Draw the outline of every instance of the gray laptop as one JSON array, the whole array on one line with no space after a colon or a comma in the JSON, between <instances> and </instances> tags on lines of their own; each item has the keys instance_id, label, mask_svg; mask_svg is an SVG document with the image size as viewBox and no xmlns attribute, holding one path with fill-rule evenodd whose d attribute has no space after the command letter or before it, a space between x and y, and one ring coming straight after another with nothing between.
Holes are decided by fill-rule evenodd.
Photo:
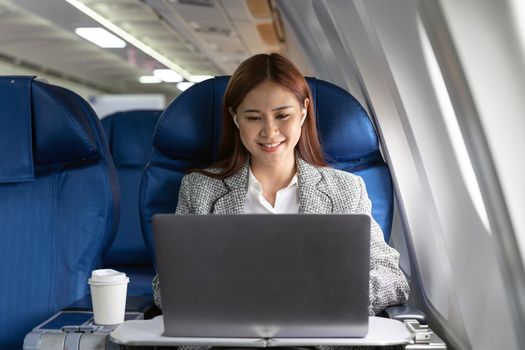
<instances>
[{"instance_id":1,"label":"gray laptop","mask_svg":"<svg viewBox=\"0 0 525 350\"><path fill-rule=\"evenodd\" d=\"M274 338L331 338L364 337L368 331L370 218L366 215L184 215L161 214L153 216L153 227L164 317L164 335L179 337Z\"/></svg>"}]
</instances>

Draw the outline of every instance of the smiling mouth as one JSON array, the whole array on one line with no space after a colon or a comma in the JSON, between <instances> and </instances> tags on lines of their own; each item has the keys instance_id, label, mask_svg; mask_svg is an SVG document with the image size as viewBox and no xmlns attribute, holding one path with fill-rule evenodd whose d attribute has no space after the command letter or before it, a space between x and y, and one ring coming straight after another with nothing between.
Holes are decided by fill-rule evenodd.
<instances>
[{"instance_id":1,"label":"smiling mouth","mask_svg":"<svg viewBox=\"0 0 525 350\"><path fill-rule=\"evenodd\" d=\"M262 146L269 148L274 148L281 144L283 142L278 142L276 143L264 143L260 145L264 145Z\"/></svg>"},{"instance_id":2,"label":"smiling mouth","mask_svg":"<svg viewBox=\"0 0 525 350\"><path fill-rule=\"evenodd\" d=\"M263 149L267 151L274 151L278 149L279 147L284 141L280 141L282 142L272 143L259 143L260 147L261 145Z\"/></svg>"}]
</instances>

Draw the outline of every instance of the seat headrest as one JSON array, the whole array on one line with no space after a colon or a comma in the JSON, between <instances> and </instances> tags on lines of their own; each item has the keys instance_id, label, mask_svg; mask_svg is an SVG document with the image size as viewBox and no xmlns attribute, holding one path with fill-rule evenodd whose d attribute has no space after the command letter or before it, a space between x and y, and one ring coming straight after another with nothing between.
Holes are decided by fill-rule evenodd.
<instances>
[{"instance_id":1,"label":"seat headrest","mask_svg":"<svg viewBox=\"0 0 525 350\"><path fill-rule=\"evenodd\" d=\"M33 115L33 122L35 126L34 138L35 142L34 161L36 166L44 166L64 164L80 161L96 156L101 157L102 148L97 142L96 134L93 130L93 126L89 124L90 117L85 115L97 115L83 98L69 90L63 88L38 81L34 81L32 91Z\"/></svg>"},{"instance_id":2,"label":"seat headrest","mask_svg":"<svg viewBox=\"0 0 525 350\"><path fill-rule=\"evenodd\" d=\"M339 162L362 159L365 159L378 154L379 150L378 140L370 120L366 112L358 101L349 93L345 90L331 83L313 78L307 78L313 98L316 112L319 135L322 143L323 149L328 157L329 162Z\"/></svg>"},{"instance_id":3,"label":"seat headrest","mask_svg":"<svg viewBox=\"0 0 525 350\"><path fill-rule=\"evenodd\" d=\"M203 162L208 164L216 160L220 140L222 121L222 99L229 79L228 75L207 80L193 86L178 96L176 100L170 104L161 117L158 123L154 139L154 147L160 152L168 156ZM378 152L378 143L376 135L366 112L355 98L343 89L333 84L313 78L306 78L310 88L318 122L318 128L323 148L329 160L337 162L365 158Z\"/></svg>"},{"instance_id":4,"label":"seat headrest","mask_svg":"<svg viewBox=\"0 0 525 350\"><path fill-rule=\"evenodd\" d=\"M174 157L207 163L213 162L218 151L222 122L221 117L223 96L229 77L224 76L206 80L191 87L176 98L167 108L159 120L154 137L154 147L162 153Z\"/></svg>"},{"instance_id":5,"label":"seat headrest","mask_svg":"<svg viewBox=\"0 0 525 350\"><path fill-rule=\"evenodd\" d=\"M101 153L93 128L87 121L86 114L94 115L95 113L87 103L81 97L66 89L36 80L32 77L10 76L0 78L0 100L11 99L10 104L2 103L2 110L0 114L1 124L12 126L8 128L4 127L0 129L2 143L0 149L10 150L19 164L26 164L29 158L35 167L45 167L77 162L96 157L100 157ZM4 144L6 139L10 144ZM16 147L16 153L12 150ZM13 139L14 134L17 138Z\"/></svg>"},{"instance_id":6,"label":"seat headrest","mask_svg":"<svg viewBox=\"0 0 525 350\"><path fill-rule=\"evenodd\" d=\"M107 137L115 165L120 166L130 166L143 167L148 161L151 154L153 137L153 131L162 112L161 110L132 110L128 111L114 113L102 119L102 123Z\"/></svg>"},{"instance_id":7,"label":"seat headrest","mask_svg":"<svg viewBox=\"0 0 525 350\"><path fill-rule=\"evenodd\" d=\"M34 77L0 77L0 129L2 133L0 136L0 168L0 183L7 182L25 182L34 180L33 153L32 133L31 88Z\"/></svg>"}]
</instances>

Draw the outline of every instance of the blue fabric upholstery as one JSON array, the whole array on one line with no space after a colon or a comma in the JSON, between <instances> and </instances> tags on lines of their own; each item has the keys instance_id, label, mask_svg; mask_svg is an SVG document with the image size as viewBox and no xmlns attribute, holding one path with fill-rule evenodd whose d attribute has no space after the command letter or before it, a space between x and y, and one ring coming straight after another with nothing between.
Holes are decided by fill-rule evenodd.
<instances>
[{"instance_id":1,"label":"blue fabric upholstery","mask_svg":"<svg viewBox=\"0 0 525 350\"><path fill-rule=\"evenodd\" d=\"M216 160L220 140L222 100L229 77L217 77L194 85L179 96L169 105L159 120L154 138L154 150L143 176L140 197L141 222L145 241L150 250L154 255L154 245L152 240L151 219L153 214L174 212L176 208L181 178L189 168L204 167ZM387 242L390 234L393 209L393 191L389 171L380 154L376 134L366 113L356 99L344 90L330 83L312 78L307 78L312 93L318 121L318 129L327 159L331 166L358 174L364 178L373 206L373 216L382 228Z\"/></svg>"},{"instance_id":2,"label":"blue fabric upholstery","mask_svg":"<svg viewBox=\"0 0 525 350\"><path fill-rule=\"evenodd\" d=\"M140 183L143 171L153 149L152 142L154 129L161 114L161 110L135 110L115 113L102 119L102 122L117 171L119 180L121 199L121 209L118 233L105 259L105 265L127 273L130 277L130 282L128 286L128 295L143 295L152 293L151 282L154 272L152 261L144 242L141 230L138 207Z\"/></svg>"},{"instance_id":3,"label":"blue fabric upholstery","mask_svg":"<svg viewBox=\"0 0 525 350\"><path fill-rule=\"evenodd\" d=\"M363 177L366 184L369 197L372 202L372 215L382 229L387 243L390 236L393 211L393 189L389 170L381 155L376 134L368 115L356 99L346 91L330 83L312 78L307 78L312 94L317 115L318 129L327 160L332 167L354 173Z\"/></svg>"},{"instance_id":4,"label":"blue fabric upholstery","mask_svg":"<svg viewBox=\"0 0 525 350\"><path fill-rule=\"evenodd\" d=\"M2 153L13 165L18 159L22 162L31 157L34 169L34 179L30 181L15 181L0 184L0 330L0 349L21 349L25 334L48 317L86 295L88 291L87 280L91 271L101 265L101 259L114 237L118 220L118 187L114 166L98 118L88 104L79 96L68 90L25 77L0 77L0 101L7 96L20 99L14 105L1 103L1 122L4 126L7 120L28 117L19 113L19 107L24 104L28 111L31 128L32 148L18 146L16 140L10 138L10 144L1 143L2 151L7 147L12 151ZM0 140L5 140L12 133L18 134L20 130L0 128ZM29 92L25 91L14 93L13 86L18 84L28 84ZM26 138L20 138L20 142L27 142Z\"/></svg>"},{"instance_id":5,"label":"blue fabric upholstery","mask_svg":"<svg viewBox=\"0 0 525 350\"><path fill-rule=\"evenodd\" d=\"M33 77L6 77L0 80L0 91L5 92L0 95L0 106L6 106L7 108L0 108L0 129L7 130L11 130L11 132L0 139L0 183L9 182L21 182L34 180L34 171L32 155L32 141L31 108L27 103L30 98ZM21 157L13 157L14 154L19 154ZM13 113L17 115L17 118L12 118Z\"/></svg>"}]
</instances>

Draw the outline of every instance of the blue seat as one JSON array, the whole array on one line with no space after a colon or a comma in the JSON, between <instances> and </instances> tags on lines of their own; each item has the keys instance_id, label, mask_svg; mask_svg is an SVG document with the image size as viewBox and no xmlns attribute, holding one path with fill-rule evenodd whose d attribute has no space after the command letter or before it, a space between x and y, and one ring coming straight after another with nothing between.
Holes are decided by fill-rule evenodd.
<instances>
[{"instance_id":1,"label":"blue seat","mask_svg":"<svg viewBox=\"0 0 525 350\"><path fill-rule=\"evenodd\" d=\"M151 282L154 272L152 260L144 242L141 230L138 206L139 200L139 188L142 175L145 166L153 149L152 143L154 130L162 111L158 110L134 110L115 113L101 120L118 174L121 199L121 207L119 228L115 239L104 261L106 266L117 270L126 272L130 277L130 282L128 288L128 295L134 296L152 294Z\"/></svg>"},{"instance_id":2,"label":"blue seat","mask_svg":"<svg viewBox=\"0 0 525 350\"><path fill-rule=\"evenodd\" d=\"M115 236L118 219L118 188L114 166L98 118L86 101L71 91L26 77L0 77L0 324L0 349L22 349L24 336L34 327L61 309L86 296L89 289L87 283L91 271L101 266L102 257Z\"/></svg>"},{"instance_id":3,"label":"blue seat","mask_svg":"<svg viewBox=\"0 0 525 350\"><path fill-rule=\"evenodd\" d=\"M167 108L158 122L154 138L154 149L142 179L140 204L141 222L145 241L152 255L154 255L154 246L151 225L151 217L157 213L170 213L175 211L181 179L188 169L208 166L217 160L221 131L221 122L222 100L229 77L217 77L195 85L176 98ZM393 210L393 190L389 171L380 154L376 134L366 113L356 99L344 90L330 83L313 78L307 78L314 101L321 140L330 165L334 167L358 174L364 178L373 206L372 214L381 227L388 242L390 234Z\"/></svg>"}]
</instances>

